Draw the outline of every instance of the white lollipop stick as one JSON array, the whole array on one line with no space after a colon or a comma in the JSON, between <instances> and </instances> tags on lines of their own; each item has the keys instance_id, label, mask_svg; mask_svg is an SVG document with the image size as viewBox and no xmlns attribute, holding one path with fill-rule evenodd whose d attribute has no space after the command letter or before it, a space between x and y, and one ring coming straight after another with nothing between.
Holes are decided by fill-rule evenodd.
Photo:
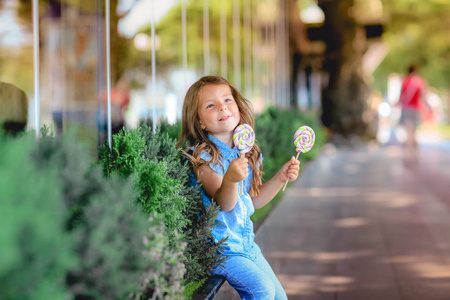
<instances>
[{"instance_id":1,"label":"white lollipop stick","mask_svg":"<svg viewBox=\"0 0 450 300\"><path fill-rule=\"evenodd\" d=\"M287 178L283 188L283 190L284 192L287 185L288 181L289 178ZM296 161L298 159L300 152L298 152L296 157Z\"/></svg>"}]
</instances>

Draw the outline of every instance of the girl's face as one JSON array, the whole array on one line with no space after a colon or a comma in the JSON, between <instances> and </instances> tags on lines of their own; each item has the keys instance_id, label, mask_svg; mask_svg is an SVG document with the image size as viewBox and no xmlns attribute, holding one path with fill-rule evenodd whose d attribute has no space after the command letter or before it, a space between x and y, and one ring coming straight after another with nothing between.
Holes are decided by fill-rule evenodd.
<instances>
[{"instance_id":1,"label":"girl's face","mask_svg":"<svg viewBox=\"0 0 450 300\"><path fill-rule=\"evenodd\" d=\"M240 113L236 102L232 95L230 87L225 84L206 84L199 92L198 114L202 127L210 133L223 141L222 137L228 140L233 133L237 125L239 125L240 119Z\"/></svg>"}]
</instances>

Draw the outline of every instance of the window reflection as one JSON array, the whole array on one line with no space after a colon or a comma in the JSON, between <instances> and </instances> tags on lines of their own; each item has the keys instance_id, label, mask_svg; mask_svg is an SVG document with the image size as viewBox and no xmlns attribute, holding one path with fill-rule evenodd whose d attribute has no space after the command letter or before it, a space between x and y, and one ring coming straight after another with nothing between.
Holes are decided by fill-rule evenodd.
<instances>
[{"instance_id":1,"label":"window reflection","mask_svg":"<svg viewBox=\"0 0 450 300\"><path fill-rule=\"evenodd\" d=\"M111 117L113 134L124 128L134 128L143 122L151 123L154 113L156 121L174 123L180 119L184 95L189 85L207 72L224 76L237 86L254 105L256 111L260 112L269 105L285 106L287 97L287 78L288 71L286 27L286 3L272 0L251 0L247 1L171 0L166 1L146 0L137 1L111 0ZM41 124L52 125L57 135L76 127L80 139L88 142L94 154L99 144L107 142L107 92L105 18L105 0L81 1L48 0L39 2L40 10L40 93L41 104L39 113ZM24 92L28 100L27 118L20 119L33 129L33 80L33 51L31 1L5 0L0 3L0 81L11 83ZM152 78L151 44L152 34L150 25L151 15L155 15L155 78Z\"/></svg>"}]
</instances>

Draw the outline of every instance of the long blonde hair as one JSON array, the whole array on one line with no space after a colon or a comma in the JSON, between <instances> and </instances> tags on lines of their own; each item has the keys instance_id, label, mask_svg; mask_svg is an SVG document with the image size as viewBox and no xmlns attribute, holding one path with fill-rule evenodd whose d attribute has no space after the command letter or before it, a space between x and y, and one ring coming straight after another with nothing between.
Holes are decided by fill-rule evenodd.
<instances>
[{"instance_id":1,"label":"long blonde hair","mask_svg":"<svg viewBox=\"0 0 450 300\"><path fill-rule=\"evenodd\" d=\"M254 128L254 113L251 103L243 97L239 91L225 79L219 76L204 76L192 85L187 92L185 98L182 111L182 127L181 134L177 143L177 147L183 147L188 140L189 147L194 147L193 154L188 154L185 150L185 154L190 160L195 174L199 179L199 167L205 164L213 163L217 163L221 164L219 151L216 145L208 139L208 131L202 128L198 114L199 108L199 93L202 88L207 85L216 85L223 84L228 85L237 104L240 114L240 120L239 124L248 124ZM252 150L245 154L253 171L253 175L251 184L250 195L255 196L259 195L262 175L262 169L261 152L256 142L255 143ZM199 157L204 150L207 153L212 157L212 161L205 161Z\"/></svg>"}]
</instances>

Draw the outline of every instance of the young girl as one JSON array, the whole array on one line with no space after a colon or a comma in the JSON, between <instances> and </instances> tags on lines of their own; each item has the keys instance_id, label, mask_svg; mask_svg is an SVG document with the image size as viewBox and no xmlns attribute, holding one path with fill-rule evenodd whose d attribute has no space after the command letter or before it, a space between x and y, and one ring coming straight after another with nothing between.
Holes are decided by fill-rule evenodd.
<instances>
[{"instance_id":1,"label":"young girl","mask_svg":"<svg viewBox=\"0 0 450 300\"><path fill-rule=\"evenodd\" d=\"M260 148L255 144L251 151L242 156L233 143L234 128L245 123L254 126L254 115L250 103L224 78L216 76L205 76L192 85L187 92L183 107L182 130L178 145L183 146L187 140L191 146L188 150L193 169L190 179L190 184L197 187L200 182L204 206L214 201L221 207L217 218L218 224L213 230L212 235L217 240L228 237L224 253L229 256L224 266L215 267L211 274L224 276L230 285L234 287L243 299L288 299L283 288L254 240L253 224L250 218L255 209L261 208L273 199L287 179L293 182L298 176L300 162L292 157L271 180L263 184L261 180L262 171L262 158ZM244 192L240 193L241 182L243 182Z\"/></svg>"}]
</instances>

